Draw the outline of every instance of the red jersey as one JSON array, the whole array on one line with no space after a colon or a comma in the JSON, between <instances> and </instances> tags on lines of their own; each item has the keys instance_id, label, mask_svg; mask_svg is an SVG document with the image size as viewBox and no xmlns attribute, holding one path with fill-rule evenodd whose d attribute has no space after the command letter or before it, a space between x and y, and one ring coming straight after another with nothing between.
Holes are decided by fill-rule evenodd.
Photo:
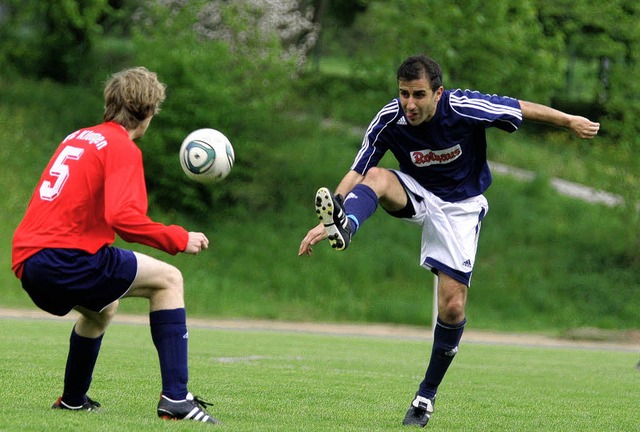
<instances>
[{"instance_id":1,"label":"red jersey","mask_svg":"<svg viewBox=\"0 0 640 432\"><path fill-rule=\"evenodd\" d=\"M22 275L22 268L25 260L44 248L72 248L94 253L102 247L114 243L116 233L125 241L143 244L174 254L185 250L188 240L188 232L177 224L168 226L152 221L147 215L148 204L141 151L131 139L125 128L115 122L108 122L73 132L62 141L46 168L31 199L24 218L14 233L12 249L12 269L19 279Z\"/></svg>"}]
</instances>

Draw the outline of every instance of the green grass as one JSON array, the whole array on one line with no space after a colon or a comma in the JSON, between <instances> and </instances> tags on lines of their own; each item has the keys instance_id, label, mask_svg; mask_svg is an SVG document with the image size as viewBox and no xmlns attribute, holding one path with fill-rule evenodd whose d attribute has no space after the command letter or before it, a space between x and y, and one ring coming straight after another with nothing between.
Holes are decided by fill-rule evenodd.
<instances>
[{"instance_id":1,"label":"green grass","mask_svg":"<svg viewBox=\"0 0 640 432\"><path fill-rule=\"evenodd\" d=\"M197 394L215 403L211 411L225 423L218 430L239 431L380 431L403 430L400 423L410 400L423 374L430 341L407 338L344 336L290 332L223 330L192 326L190 330L190 387ZM640 396L640 373L634 368L638 353L589 349L542 348L464 343L441 388L435 414L429 426L431 431L637 431L637 402ZM0 354L0 399L4 401L0 425L2 431L94 431L209 430L206 426L187 422L163 423L155 414L160 381L156 354L146 325L113 324L104 339L90 395L102 403L103 411L94 414L52 411L48 408L60 393L71 321L57 320L1 319L0 324L2 347Z\"/></svg>"}]
</instances>

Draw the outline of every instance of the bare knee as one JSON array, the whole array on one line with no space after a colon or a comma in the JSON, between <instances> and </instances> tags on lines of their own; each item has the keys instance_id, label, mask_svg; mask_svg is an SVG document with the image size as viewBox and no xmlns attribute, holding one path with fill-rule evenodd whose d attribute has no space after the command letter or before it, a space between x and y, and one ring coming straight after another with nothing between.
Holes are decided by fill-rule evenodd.
<instances>
[{"instance_id":1,"label":"bare knee","mask_svg":"<svg viewBox=\"0 0 640 432\"><path fill-rule=\"evenodd\" d=\"M183 280L183 275L179 269L171 265L167 265L167 266L164 270L164 279L166 283L166 288L174 291L182 293L184 281Z\"/></svg>"},{"instance_id":2,"label":"bare knee","mask_svg":"<svg viewBox=\"0 0 640 432\"><path fill-rule=\"evenodd\" d=\"M102 310L98 315L100 320L103 324L107 325L111 322L115 315L119 306L119 300L116 300Z\"/></svg>"},{"instance_id":3,"label":"bare knee","mask_svg":"<svg viewBox=\"0 0 640 432\"><path fill-rule=\"evenodd\" d=\"M448 324L456 324L460 322L464 319L465 315L465 307L464 302L457 298L451 298L447 299L439 305L439 316L442 321Z\"/></svg>"},{"instance_id":4,"label":"bare knee","mask_svg":"<svg viewBox=\"0 0 640 432\"><path fill-rule=\"evenodd\" d=\"M162 278L160 278L158 286L151 288L149 298L151 311L166 309L172 309L184 307L184 286L182 273L175 266L167 265L163 272Z\"/></svg>"},{"instance_id":5,"label":"bare knee","mask_svg":"<svg viewBox=\"0 0 640 432\"><path fill-rule=\"evenodd\" d=\"M362 184L370 187L376 194L382 207L389 211L396 211L404 208L407 204L407 193L395 174L390 170L383 168L374 167L369 170L365 176Z\"/></svg>"},{"instance_id":6,"label":"bare knee","mask_svg":"<svg viewBox=\"0 0 640 432\"><path fill-rule=\"evenodd\" d=\"M389 183L389 175L393 175L387 169L376 167L374 167L368 170L362 183L367 185L377 192L379 191L386 190Z\"/></svg>"},{"instance_id":7,"label":"bare knee","mask_svg":"<svg viewBox=\"0 0 640 432\"><path fill-rule=\"evenodd\" d=\"M138 273L126 297L143 297L149 299L151 311L166 309L172 309L184 307L184 300L183 277L179 269L169 264L143 254L136 254L138 261Z\"/></svg>"},{"instance_id":8,"label":"bare knee","mask_svg":"<svg viewBox=\"0 0 640 432\"><path fill-rule=\"evenodd\" d=\"M438 311L440 319L447 324L456 324L464 320L465 316L466 299L467 295L467 286L457 281L452 278L441 273L439 276L438 295Z\"/></svg>"},{"instance_id":9,"label":"bare knee","mask_svg":"<svg viewBox=\"0 0 640 432\"><path fill-rule=\"evenodd\" d=\"M119 304L119 300L116 300L99 312L92 311L80 306L74 308L81 314L76 324L75 329L76 333L81 336L91 338L95 338L100 336L105 333L106 330L116 314Z\"/></svg>"}]
</instances>

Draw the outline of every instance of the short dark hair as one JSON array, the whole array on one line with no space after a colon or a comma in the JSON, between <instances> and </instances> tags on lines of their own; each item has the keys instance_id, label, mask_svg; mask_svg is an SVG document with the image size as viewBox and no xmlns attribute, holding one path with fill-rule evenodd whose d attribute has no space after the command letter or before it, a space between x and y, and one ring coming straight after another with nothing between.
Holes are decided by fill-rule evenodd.
<instances>
[{"instance_id":1,"label":"short dark hair","mask_svg":"<svg viewBox=\"0 0 640 432\"><path fill-rule=\"evenodd\" d=\"M425 55L415 55L407 58L399 67L397 73L397 81L410 81L419 79L424 77L429 80L432 90L435 90L442 86L442 70L439 64L429 57Z\"/></svg>"}]
</instances>

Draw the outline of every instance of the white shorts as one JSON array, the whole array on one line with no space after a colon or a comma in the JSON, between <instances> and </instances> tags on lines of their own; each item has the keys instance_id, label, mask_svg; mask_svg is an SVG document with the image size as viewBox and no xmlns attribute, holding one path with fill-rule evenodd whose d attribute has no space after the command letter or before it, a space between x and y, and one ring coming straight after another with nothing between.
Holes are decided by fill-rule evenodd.
<instances>
[{"instance_id":1,"label":"white shorts","mask_svg":"<svg viewBox=\"0 0 640 432\"><path fill-rule=\"evenodd\" d=\"M488 202L482 194L462 201L452 203L444 201L425 189L415 180L411 176L395 170L391 170L396 174L406 190L415 210L415 216L402 219L422 226L422 233L420 265L435 272L442 272L463 283L469 287L476 255L481 222L488 211Z\"/></svg>"}]
</instances>

